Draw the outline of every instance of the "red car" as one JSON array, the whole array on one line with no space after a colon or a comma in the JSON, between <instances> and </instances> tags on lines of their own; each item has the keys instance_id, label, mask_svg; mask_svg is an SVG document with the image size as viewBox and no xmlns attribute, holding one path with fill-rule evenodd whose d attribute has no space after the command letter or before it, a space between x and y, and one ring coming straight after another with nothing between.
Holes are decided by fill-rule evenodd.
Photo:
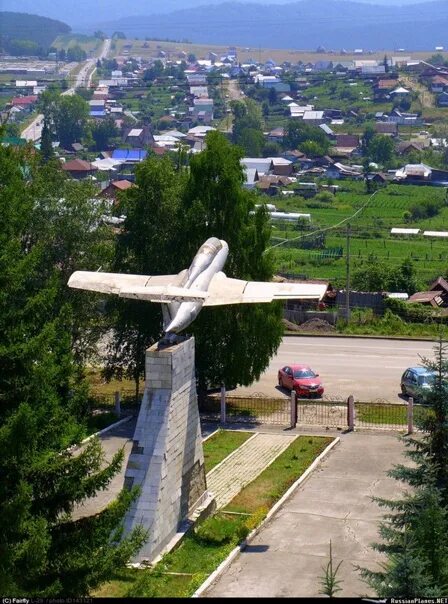
<instances>
[{"instance_id":1,"label":"red car","mask_svg":"<svg viewBox=\"0 0 448 604\"><path fill-rule=\"evenodd\" d=\"M298 364L285 366L278 371L278 383L280 387L283 387L292 391L294 389L298 396L303 396L307 397L316 396L322 396L324 389L323 385L319 377L308 365Z\"/></svg>"}]
</instances>

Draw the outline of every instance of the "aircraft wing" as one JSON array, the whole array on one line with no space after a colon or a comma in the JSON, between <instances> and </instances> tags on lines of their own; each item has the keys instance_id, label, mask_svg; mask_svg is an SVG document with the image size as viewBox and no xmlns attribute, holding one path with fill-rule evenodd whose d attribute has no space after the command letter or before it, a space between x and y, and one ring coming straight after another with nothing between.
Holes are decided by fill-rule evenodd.
<instances>
[{"instance_id":1,"label":"aircraft wing","mask_svg":"<svg viewBox=\"0 0 448 604\"><path fill-rule=\"evenodd\" d=\"M303 300L314 300L318 301L322 299L326 292L327 288L326 284L304 283L289 283L255 282L229 278L222 273L217 273L211 282L208 291L209 296L205 301L203 306L212 306L247 303L266 303L278 300L296 299Z\"/></svg>"},{"instance_id":2,"label":"aircraft wing","mask_svg":"<svg viewBox=\"0 0 448 604\"><path fill-rule=\"evenodd\" d=\"M123 291L129 291L133 288L145 288L149 286L159 286L178 285L180 281L181 275L169 275L153 276L122 274L84 271L76 271L71 276L68 282L69 287L110 294L115 294L119 295Z\"/></svg>"}]
</instances>

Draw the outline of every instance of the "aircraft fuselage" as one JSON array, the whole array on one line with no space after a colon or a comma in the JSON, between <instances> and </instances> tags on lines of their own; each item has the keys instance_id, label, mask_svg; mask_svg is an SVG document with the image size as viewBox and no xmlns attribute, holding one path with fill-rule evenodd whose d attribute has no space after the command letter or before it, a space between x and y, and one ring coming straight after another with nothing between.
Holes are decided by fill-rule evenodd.
<instances>
[{"instance_id":1,"label":"aircraft fuselage","mask_svg":"<svg viewBox=\"0 0 448 604\"><path fill-rule=\"evenodd\" d=\"M200 247L182 281L181 286L187 289L201 291L207 291L211 281L215 275L223 269L228 256L229 247L225 241L213 237L210 238ZM204 303L203 301L196 301L194 302L172 302L163 306L164 328L167 335L171 333L178 333L187 327L198 315Z\"/></svg>"}]
</instances>

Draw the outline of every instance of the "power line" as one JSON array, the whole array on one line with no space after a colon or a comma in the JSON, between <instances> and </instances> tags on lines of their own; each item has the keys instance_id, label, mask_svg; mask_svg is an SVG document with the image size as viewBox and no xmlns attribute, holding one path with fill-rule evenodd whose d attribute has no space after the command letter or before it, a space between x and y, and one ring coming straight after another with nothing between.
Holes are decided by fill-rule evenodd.
<instances>
[{"instance_id":1,"label":"power line","mask_svg":"<svg viewBox=\"0 0 448 604\"><path fill-rule=\"evenodd\" d=\"M326 232L330 230L335 229L355 218L367 206L370 201L380 190L378 189L370 196L363 206L357 210L354 214L344 219L335 225L320 229L291 239L286 239L279 243L266 249L265 252L278 247L285 244L285 243L294 241L308 237L314 236L314 235Z\"/></svg>"}]
</instances>

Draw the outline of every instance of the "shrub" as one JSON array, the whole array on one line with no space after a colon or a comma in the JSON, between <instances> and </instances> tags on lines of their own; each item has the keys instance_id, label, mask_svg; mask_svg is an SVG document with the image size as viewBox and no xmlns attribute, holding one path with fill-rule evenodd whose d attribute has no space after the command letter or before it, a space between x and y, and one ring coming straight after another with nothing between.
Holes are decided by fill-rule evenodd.
<instances>
[{"instance_id":1,"label":"shrub","mask_svg":"<svg viewBox=\"0 0 448 604\"><path fill-rule=\"evenodd\" d=\"M237 533L234 521L218 515L210 517L196 527L194 531L196 536L201 540L207 543L214 544L221 544L230 542Z\"/></svg>"}]
</instances>

